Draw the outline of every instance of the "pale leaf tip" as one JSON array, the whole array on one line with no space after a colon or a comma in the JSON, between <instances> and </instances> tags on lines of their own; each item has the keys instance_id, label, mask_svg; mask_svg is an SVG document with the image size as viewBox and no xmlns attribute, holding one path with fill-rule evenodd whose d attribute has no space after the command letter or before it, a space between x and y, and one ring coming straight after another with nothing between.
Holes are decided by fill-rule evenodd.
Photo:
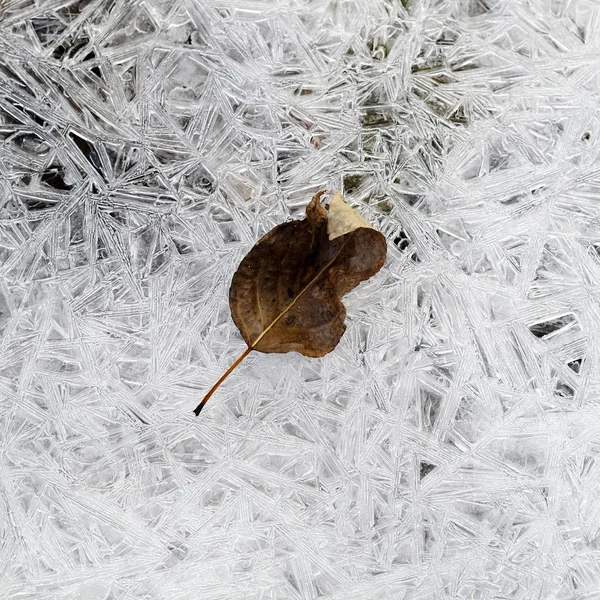
<instances>
[{"instance_id":1,"label":"pale leaf tip","mask_svg":"<svg viewBox=\"0 0 600 600\"><path fill-rule=\"evenodd\" d=\"M373 228L366 220L362 218L358 212L352 208L345 202L341 193L338 191L334 193L329 205L327 231L330 241L353 231L359 228Z\"/></svg>"}]
</instances>

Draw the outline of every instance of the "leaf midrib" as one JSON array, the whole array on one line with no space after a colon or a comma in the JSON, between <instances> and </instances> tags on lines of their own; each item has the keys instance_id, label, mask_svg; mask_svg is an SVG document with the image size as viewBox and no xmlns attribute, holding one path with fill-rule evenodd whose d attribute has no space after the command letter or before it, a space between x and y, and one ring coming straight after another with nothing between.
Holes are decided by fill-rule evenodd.
<instances>
[{"instance_id":1,"label":"leaf midrib","mask_svg":"<svg viewBox=\"0 0 600 600\"><path fill-rule=\"evenodd\" d=\"M297 295L289 305L277 316L249 347L250 350L254 350L258 344L264 337L277 323L298 301L302 296L315 282L337 259L348 240L347 238L342 244L334 257L315 275Z\"/></svg>"}]
</instances>

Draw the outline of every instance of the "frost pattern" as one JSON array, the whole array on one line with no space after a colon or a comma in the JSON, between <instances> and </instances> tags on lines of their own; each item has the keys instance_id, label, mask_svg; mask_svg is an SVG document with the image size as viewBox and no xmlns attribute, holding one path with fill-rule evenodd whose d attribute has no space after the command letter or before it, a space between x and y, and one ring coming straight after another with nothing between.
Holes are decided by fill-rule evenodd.
<instances>
[{"instance_id":1,"label":"frost pattern","mask_svg":"<svg viewBox=\"0 0 600 600\"><path fill-rule=\"evenodd\" d=\"M592 599L600 588L600 361L598 340L600 261L599 4L591 0L58 0L6 0L0 4L0 597L12 600L265 599L397 600ZM239 260L262 234L284 219L299 217L312 193L322 188L337 189L389 238L389 256L383 271L348 297L348 331L336 350L323 359L255 354L243 364L196 420L193 406L245 347L229 316L226 291Z\"/></svg>"}]
</instances>

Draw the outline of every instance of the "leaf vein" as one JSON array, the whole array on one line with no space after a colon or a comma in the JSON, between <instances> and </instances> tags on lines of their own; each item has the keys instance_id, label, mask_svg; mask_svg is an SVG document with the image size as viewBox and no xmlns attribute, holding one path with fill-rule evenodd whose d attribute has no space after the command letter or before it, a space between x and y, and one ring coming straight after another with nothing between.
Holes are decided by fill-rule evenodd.
<instances>
[{"instance_id":1,"label":"leaf vein","mask_svg":"<svg viewBox=\"0 0 600 600\"><path fill-rule=\"evenodd\" d=\"M336 261L347 242L347 238L342 244L336 254L306 285L294 299L271 323L249 347L253 350L261 340L274 326L297 302L302 296L327 269Z\"/></svg>"}]
</instances>

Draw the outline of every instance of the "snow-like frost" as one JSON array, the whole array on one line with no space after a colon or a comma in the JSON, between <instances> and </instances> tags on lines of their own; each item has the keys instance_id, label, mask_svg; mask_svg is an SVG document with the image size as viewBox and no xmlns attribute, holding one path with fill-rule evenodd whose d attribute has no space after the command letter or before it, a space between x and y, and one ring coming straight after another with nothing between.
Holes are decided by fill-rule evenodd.
<instances>
[{"instance_id":1,"label":"snow-like frost","mask_svg":"<svg viewBox=\"0 0 600 600\"><path fill-rule=\"evenodd\" d=\"M600 586L600 133L599 100L600 5L594 0L6 0L0 5L0 598L14 600L285 600L566 600L598 598ZM196 419L192 408L245 347L229 315L226 292L238 262L261 235L287 218L299 218L314 191L341 189L348 201L388 236L390 255L382 272L347 297L348 331L336 350L323 359L255 354L242 363Z\"/></svg>"}]
</instances>

